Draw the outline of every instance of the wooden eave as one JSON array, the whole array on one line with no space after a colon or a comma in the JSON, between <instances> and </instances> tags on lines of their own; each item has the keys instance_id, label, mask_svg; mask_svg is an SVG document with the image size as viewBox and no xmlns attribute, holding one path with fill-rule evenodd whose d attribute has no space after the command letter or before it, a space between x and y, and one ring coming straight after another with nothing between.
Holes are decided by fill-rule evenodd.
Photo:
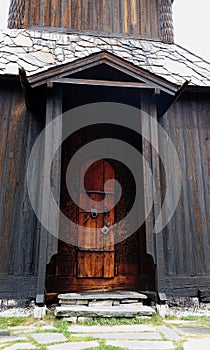
<instances>
[{"instance_id":1,"label":"wooden eave","mask_svg":"<svg viewBox=\"0 0 210 350\"><path fill-rule=\"evenodd\" d=\"M141 88L158 89L174 96L179 88L176 85L167 81L163 78L159 77L120 58L112 54L105 52L99 52L91 55L85 58L82 58L70 63L53 67L40 73L27 77L28 82L32 88L45 84L52 83L61 83L94 85L132 87ZM119 82L108 80L76 79L72 79L71 75L97 66L103 64L104 64L117 70L137 80L137 82Z\"/></svg>"}]
</instances>

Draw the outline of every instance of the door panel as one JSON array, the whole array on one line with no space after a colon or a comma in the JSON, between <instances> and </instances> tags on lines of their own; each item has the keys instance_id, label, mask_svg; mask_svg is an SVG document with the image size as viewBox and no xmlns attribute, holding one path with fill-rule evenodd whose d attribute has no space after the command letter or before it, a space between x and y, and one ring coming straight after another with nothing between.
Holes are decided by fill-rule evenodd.
<instances>
[{"instance_id":1,"label":"door panel","mask_svg":"<svg viewBox=\"0 0 210 350\"><path fill-rule=\"evenodd\" d=\"M104 194L104 185L107 180L114 179L114 170L110 164L107 161L101 160L93 163L87 162L84 166L86 170L81 173L85 173L84 184L86 195L81 189L81 184L83 180L81 174L80 183L80 203L78 223L79 223L78 236L77 269L77 277L84 278L110 278L114 277L114 262L115 258L114 251L114 233L112 229L106 234L102 233L101 231L104 226L108 227L114 224L114 197L114 184L110 182L107 188L108 194ZM91 214L91 209L98 211L94 218ZM90 198L94 201L94 208L91 208ZM84 211L83 207L88 208L88 212ZM104 200L104 207L100 202Z\"/></svg>"}]
</instances>

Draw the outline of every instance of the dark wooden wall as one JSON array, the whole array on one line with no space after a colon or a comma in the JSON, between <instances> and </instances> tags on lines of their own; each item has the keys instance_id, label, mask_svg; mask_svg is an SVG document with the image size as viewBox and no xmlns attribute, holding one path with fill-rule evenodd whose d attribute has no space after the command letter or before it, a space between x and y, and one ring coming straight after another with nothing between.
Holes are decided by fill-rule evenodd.
<instances>
[{"instance_id":1,"label":"dark wooden wall","mask_svg":"<svg viewBox=\"0 0 210 350\"><path fill-rule=\"evenodd\" d=\"M147 37L156 38L160 37L160 2L156 0L91 0L93 1L85 0L30 0L26 1L22 0L12 0L11 5L9 19L9 28L27 28L33 26L47 26L61 28L71 31L91 31L109 33L114 33Z\"/></svg>"},{"instance_id":2,"label":"dark wooden wall","mask_svg":"<svg viewBox=\"0 0 210 350\"><path fill-rule=\"evenodd\" d=\"M162 125L169 135L175 146L180 159L182 172L182 187L180 201L174 216L171 221L164 230L164 246L165 262L166 284L168 293L180 295L196 295L199 287L209 287L210 279L210 187L209 179L210 177L210 105L209 96L204 94L191 94L187 93L177 102L171 107L166 115L160 119ZM167 150L163 150L166 163L170 164L173 160L167 152ZM174 185L176 178L176 174L171 174L174 179ZM176 191L175 185L173 190Z\"/></svg>"},{"instance_id":3,"label":"dark wooden wall","mask_svg":"<svg viewBox=\"0 0 210 350\"><path fill-rule=\"evenodd\" d=\"M169 295L196 296L200 287L208 287L210 283L210 195L210 186L209 182L210 168L210 103L208 94L190 93L185 93L169 110L159 121L168 133L176 148L181 161L182 175L182 188L179 204L172 219L163 232L165 272L165 289ZM36 292L39 238L40 227L30 205L27 192L26 179L26 173L27 161L33 144L43 127L45 117L39 113L31 113L26 111L20 84L13 81L6 82L2 81L0 87L0 222L0 298L14 298L35 297ZM166 149L164 151L166 163L170 164L172 160ZM176 174L171 174L175 182Z\"/></svg>"},{"instance_id":4,"label":"dark wooden wall","mask_svg":"<svg viewBox=\"0 0 210 350\"><path fill-rule=\"evenodd\" d=\"M38 252L37 247L39 239L39 226L30 204L27 191L26 176L27 161L29 157L32 146L41 129L42 122L39 115L33 115L26 111L24 99L21 88L18 82L11 81L9 82L1 82L0 87L0 298L15 298L34 297L36 290L36 283Z\"/></svg>"}]
</instances>

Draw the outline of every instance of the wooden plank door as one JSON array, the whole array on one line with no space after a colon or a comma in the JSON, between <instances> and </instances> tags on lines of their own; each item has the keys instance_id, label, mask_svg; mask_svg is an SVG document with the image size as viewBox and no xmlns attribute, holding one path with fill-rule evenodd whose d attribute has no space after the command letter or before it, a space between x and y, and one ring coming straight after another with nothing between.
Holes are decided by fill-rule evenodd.
<instances>
[{"instance_id":1,"label":"wooden plank door","mask_svg":"<svg viewBox=\"0 0 210 350\"><path fill-rule=\"evenodd\" d=\"M91 162L87 162L84 166L86 171L84 180L80 176L80 184L84 181L85 194L80 185L80 206L78 220L79 225L78 232L78 243L77 266L77 277L84 278L110 278L114 277L114 262L115 258L114 251L114 234L113 229L109 229L114 223L114 184L110 182L105 195L104 186L107 180L114 179L114 170L108 161L102 160L94 162L91 166ZM91 208L90 199L94 200L94 208ZM101 230L106 227L104 234ZM84 211L84 207L88 208L88 211Z\"/></svg>"}]
</instances>

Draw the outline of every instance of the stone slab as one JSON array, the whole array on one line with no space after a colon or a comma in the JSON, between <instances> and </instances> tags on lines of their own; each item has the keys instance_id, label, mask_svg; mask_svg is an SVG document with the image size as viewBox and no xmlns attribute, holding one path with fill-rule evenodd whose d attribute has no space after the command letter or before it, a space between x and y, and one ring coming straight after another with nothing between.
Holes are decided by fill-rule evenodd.
<instances>
[{"instance_id":1,"label":"stone slab","mask_svg":"<svg viewBox=\"0 0 210 350\"><path fill-rule=\"evenodd\" d=\"M78 323L77 322L77 317L65 317L67 318L63 318L64 323L65 322L68 322L74 324Z\"/></svg>"},{"instance_id":2,"label":"stone slab","mask_svg":"<svg viewBox=\"0 0 210 350\"><path fill-rule=\"evenodd\" d=\"M157 329L164 335L166 339L174 341L178 341L182 339L179 335L180 334L178 334L170 328L165 326L158 326Z\"/></svg>"},{"instance_id":3,"label":"stone slab","mask_svg":"<svg viewBox=\"0 0 210 350\"><path fill-rule=\"evenodd\" d=\"M13 335L15 336L10 336L0 337L0 344L3 343L9 342L20 341L25 341L26 339L26 337L22 335Z\"/></svg>"},{"instance_id":4,"label":"stone slab","mask_svg":"<svg viewBox=\"0 0 210 350\"><path fill-rule=\"evenodd\" d=\"M0 331L0 337L10 336L10 332L9 331L1 330Z\"/></svg>"},{"instance_id":5,"label":"stone slab","mask_svg":"<svg viewBox=\"0 0 210 350\"><path fill-rule=\"evenodd\" d=\"M139 299L124 299L120 302L123 303L138 303Z\"/></svg>"},{"instance_id":6,"label":"stone slab","mask_svg":"<svg viewBox=\"0 0 210 350\"><path fill-rule=\"evenodd\" d=\"M83 300L85 299L92 300L94 299L99 300L116 299L114 300L133 299L147 299L147 296L143 294L137 292L131 291L120 291L118 292L102 292L82 293L70 293L62 294L58 295L58 298L62 300L76 300L80 299Z\"/></svg>"},{"instance_id":7,"label":"stone slab","mask_svg":"<svg viewBox=\"0 0 210 350\"><path fill-rule=\"evenodd\" d=\"M14 350L25 349L23 350L28 349L36 349L36 348L33 344L29 343L17 343L19 344L14 344L6 348L6 350Z\"/></svg>"},{"instance_id":8,"label":"stone slab","mask_svg":"<svg viewBox=\"0 0 210 350\"><path fill-rule=\"evenodd\" d=\"M46 325L44 326L43 326L38 330L43 331L51 330L55 331L56 329L57 328L52 325Z\"/></svg>"},{"instance_id":9,"label":"stone slab","mask_svg":"<svg viewBox=\"0 0 210 350\"><path fill-rule=\"evenodd\" d=\"M67 341L67 339L63 334L57 333L35 333L30 335L36 341L41 344L45 344L57 342Z\"/></svg>"},{"instance_id":10,"label":"stone slab","mask_svg":"<svg viewBox=\"0 0 210 350\"><path fill-rule=\"evenodd\" d=\"M45 318L47 310L46 306L41 307L37 306L36 305L34 309L34 313L33 315L35 319L41 319Z\"/></svg>"},{"instance_id":11,"label":"stone slab","mask_svg":"<svg viewBox=\"0 0 210 350\"><path fill-rule=\"evenodd\" d=\"M88 341L84 342L69 342L64 344L60 344L49 346L46 348L49 350L66 350L70 349L75 350L80 350L92 348L100 346L98 345L100 344L96 341Z\"/></svg>"},{"instance_id":12,"label":"stone slab","mask_svg":"<svg viewBox=\"0 0 210 350\"><path fill-rule=\"evenodd\" d=\"M62 307L62 305L66 306L64 305L88 305L88 302L90 301L83 299L85 300L81 299L75 300L71 299L73 300L69 299L71 300L67 299L61 299L63 300L59 300L59 303Z\"/></svg>"},{"instance_id":13,"label":"stone slab","mask_svg":"<svg viewBox=\"0 0 210 350\"><path fill-rule=\"evenodd\" d=\"M120 332L122 333L89 333L89 337L90 336L94 338L105 339L136 339L155 340L161 340L163 339L159 333L144 332L140 332L130 333ZM78 336L83 337L87 337L87 334L81 334ZM74 335L77 336L77 334Z\"/></svg>"},{"instance_id":14,"label":"stone slab","mask_svg":"<svg viewBox=\"0 0 210 350\"><path fill-rule=\"evenodd\" d=\"M112 306L113 302L113 300L93 300L95 301L90 301L88 304L89 307L96 306Z\"/></svg>"},{"instance_id":15,"label":"stone slab","mask_svg":"<svg viewBox=\"0 0 210 350\"><path fill-rule=\"evenodd\" d=\"M175 327L175 330L181 334L186 335L208 335L210 338L210 326L209 328L207 327L191 326L193 327L187 326L178 326L180 327Z\"/></svg>"},{"instance_id":16,"label":"stone slab","mask_svg":"<svg viewBox=\"0 0 210 350\"><path fill-rule=\"evenodd\" d=\"M204 339L191 339L187 341L184 345L184 350L210 350L210 338L206 338Z\"/></svg>"},{"instance_id":17,"label":"stone slab","mask_svg":"<svg viewBox=\"0 0 210 350\"><path fill-rule=\"evenodd\" d=\"M83 324L84 324L84 322L92 320L92 318L88 317L77 317L77 322Z\"/></svg>"},{"instance_id":18,"label":"stone slab","mask_svg":"<svg viewBox=\"0 0 210 350\"><path fill-rule=\"evenodd\" d=\"M154 326L152 325L141 324L139 325L125 325L105 326L81 326L77 325L68 327L68 331L72 333L80 333L80 334L84 333L88 334L89 333L108 333L133 332L155 332L156 330Z\"/></svg>"},{"instance_id":19,"label":"stone slab","mask_svg":"<svg viewBox=\"0 0 210 350\"><path fill-rule=\"evenodd\" d=\"M174 349L174 346L172 342L170 341L160 341L156 342L152 341L145 341L119 340L108 340L110 341L106 341L106 344L110 346L120 347L128 349L155 350L169 350Z\"/></svg>"},{"instance_id":20,"label":"stone slab","mask_svg":"<svg viewBox=\"0 0 210 350\"><path fill-rule=\"evenodd\" d=\"M77 306L56 307L54 313L56 317L71 317L75 316L88 317L133 317L138 315L143 316L152 316L155 312L151 307L147 306L139 306L133 307L129 305L116 306L106 307L99 307L101 308L82 306L79 305Z\"/></svg>"}]
</instances>

